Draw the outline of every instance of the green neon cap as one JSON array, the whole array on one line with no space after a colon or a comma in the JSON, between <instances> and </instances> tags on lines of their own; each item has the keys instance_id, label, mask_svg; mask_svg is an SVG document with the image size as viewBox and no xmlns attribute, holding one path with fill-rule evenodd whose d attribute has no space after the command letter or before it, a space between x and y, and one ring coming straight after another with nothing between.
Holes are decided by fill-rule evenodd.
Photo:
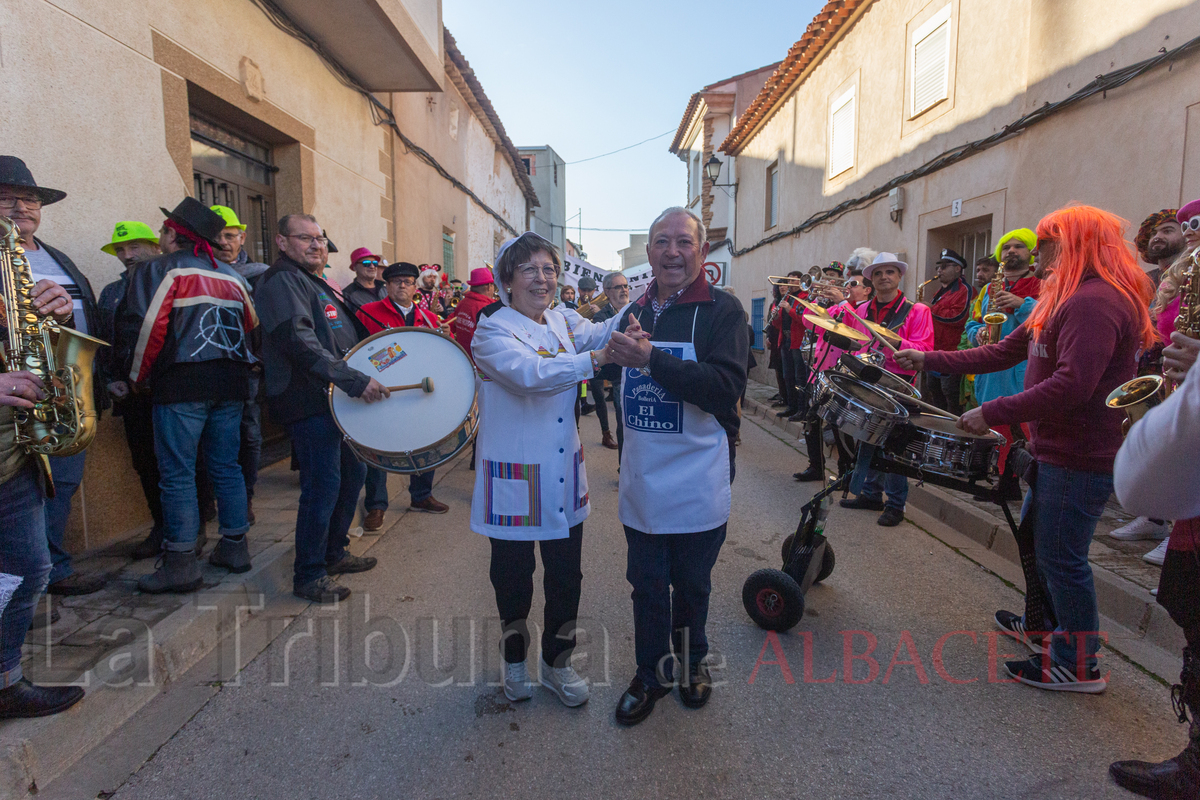
<instances>
[{"instance_id":1,"label":"green neon cap","mask_svg":"<svg viewBox=\"0 0 1200 800\"><path fill-rule=\"evenodd\" d=\"M148 241L158 245L159 239L150 226L139 221L121 221L116 224L113 233L111 242L101 247L102 252L115 256L115 245L133 241Z\"/></svg>"},{"instance_id":2,"label":"green neon cap","mask_svg":"<svg viewBox=\"0 0 1200 800\"><path fill-rule=\"evenodd\" d=\"M215 205L210 208L224 219L226 227L236 227L244 231L248 227L241 223L235 211L227 206Z\"/></svg>"}]
</instances>

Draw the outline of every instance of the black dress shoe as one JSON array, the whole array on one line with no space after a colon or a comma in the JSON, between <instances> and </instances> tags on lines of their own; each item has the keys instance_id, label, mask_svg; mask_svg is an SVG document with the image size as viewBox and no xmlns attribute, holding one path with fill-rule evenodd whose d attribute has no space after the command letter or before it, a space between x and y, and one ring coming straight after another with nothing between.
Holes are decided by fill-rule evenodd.
<instances>
[{"instance_id":1,"label":"black dress shoe","mask_svg":"<svg viewBox=\"0 0 1200 800\"><path fill-rule=\"evenodd\" d=\"M851 498L845 498L839 501L840 507L850 509L863 509L877 511L882 511L885 503L881 500L873 500L865 498L861 495Z\"/></svg>"},{"instance_id":2,"label":"black dress shoe","mask_svg":"<svg viewBox=\"0 0 1200 800\"><path fill-rule=\"evenodd\" d=\"M74 573L68 576L48 585L46 590L48 594L58 596L80 596L94 593L103 588L106 582L106 578L98 575L86 575Z\"/></svg>"},{"instance_id":3,"label":"black dress shoe","mask_svg":"<svg viewBox=\"0 0 1200 800\"><path fill-rule=\"evenodd\" d=\"M697 709L706 704L710 698L712 691L712 683L707 665L702 661L698 664L692 665L686 683L679 683L679 691L680 699L687 708Z\"/></svg>"},{"instance_id":4,"label":"black dress shoe","mask_svg":"<svg viewBox=\"0 0 1200 800\"><path fill-rule=\"evenodd\" d=\"M1177 757L1161 763L1134 761L1122 761L1111 764L1109 770L1110 776L1120 786L1139 795L1154 798L1194 798L1200 795L1200 742L1194 741Z\"/></svg>"},{"instance_id":5,"label":"black dress shoe","mask_svg":"<svg viewBox=\"0 0 1200 800\"><path fill-rule=\"evenodd\" d=\"M820 480L823 478L822 471L813 467L811 467L801 472L798 472L793 474L794 479L799 482L808 482Z\"/></svg>"},{"instance_id":6,"label":"black dress shoe","mask_svg":"<svg viewBox=\"0 0 1200 800\"><path fill-rule=\"evenodd\" d=\"M664 687L646 687L640 678L635 677L626 691L619 700L615 713L616 721L622 725L631 726L639 723L645 719L651 714L658 699L667 696L670 692L670 688Z\"/></svg>"},{"instance_id":7,"label":"black dress shoe","mask_svg":"<svg viewBox=\"0 0 1200 800\"><path fill-rule=\"evenodd\" d=\"M78 686L46 687L36 686L23 677L15 684L0 691L0 719L43 717L59 713L67 709L84 697L84 690Z\"/></svg>"},{"instance_id":8,"label":"black dress shoe","mask_svg":"<svg viewBox=\"0 0 1200 800\"><path fill-rule=\"evenodd\" d=\"M790 417L798 412L798 408L789 406L776 413L776 417Z\"/></svg>"},{"instance_id":9,"label":"black dress shoe","mask_svg":"<svg viewBox=\"0 0 1200 800\"><path fill-rule=\"evenodd\" d=\"M878 525L886 527L894 527L899 525L904 519L903 510L891 507L887 507L876 521Z\"/></svg>"}]
</instances>

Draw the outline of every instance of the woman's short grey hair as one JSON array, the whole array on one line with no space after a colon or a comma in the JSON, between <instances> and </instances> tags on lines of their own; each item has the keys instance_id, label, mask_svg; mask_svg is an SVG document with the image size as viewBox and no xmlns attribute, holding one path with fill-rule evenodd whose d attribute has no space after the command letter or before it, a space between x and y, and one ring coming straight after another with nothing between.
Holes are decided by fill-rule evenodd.
<instances>
[{"instance_id":1,"label":"woman's short grey hair","mask_svg":"<svg viewBox=\"0 0 1200 800\"><path fill-rule=\"evenodd\" d=\"M649 237L652 243L655 227L667 217L677 214L682 214L687 216L695 223L698 233L698 237L697 246L706 241L707 232L706 227L700 217L687 208L677 206L665 209L653 222L649 229Z\"/></svg>"},{"instance_id":2,"label":"woman's short grey hair","mask_svg":"<svg viewBox=\"0 0 1200 800\"><path fill-rule=\"evenodd\" d=\"M866 247L860 247L855 249L847 260L845 264L848 270L858 269L860 270L871 264L878 252Z\"/></svg>"},{"instance_id":3,"label":"woman's short grey hair","mask_svg":"<svg viewBox=\"0 0 1200 800\"><path fill-rule=\"evenodd\" d=\"M511 286L516 267L521 264L527 263L537 252L543 252L550 256L561 275L562 261L556 247L549 241L533 232L526 232L514 240L501 254L497 261L495 277L506 287Z\"/></svg>"}]
</instances>

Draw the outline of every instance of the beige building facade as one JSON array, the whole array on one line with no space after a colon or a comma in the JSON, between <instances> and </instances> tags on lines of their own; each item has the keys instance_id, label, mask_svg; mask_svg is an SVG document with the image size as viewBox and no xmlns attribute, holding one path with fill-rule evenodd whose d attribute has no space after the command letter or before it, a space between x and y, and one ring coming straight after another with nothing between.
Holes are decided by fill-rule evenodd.
<instances>
[{"instance_id":1,"label":"beige building facade","mask_svg":"<svg viewBox=\"0 0 1200 800\"><path fill-rule=\"evenodd\" d=\"M718 148L737 159L737 208L733 226L733 284L741 298L768 298L766 277L846 258L859 245L899 253L911 265L903 288L911 298L943 247L954 247L971 260L986 253L1005 230L1033 226L1047 213L1072 202L1100 206L1131 221L1130 239L1145 215L1200 197L1200 51L1179 53L1125 82L1056 108L1096 79L1179 47L1200 28L1200 3L1181 0L1116 0L1099 4L1088 0L830 0Z\"/></svg>"},{"instance_id":2,"label":"beige building facade","mask_svg":"<svg viewBox=\"0 0 1200 800\"><path fill-rule=\"evenodd\" d=\"M159 228L162 207L173 207L186 194L233 206L248 225L247 251L253 260L273 261L275 221L285 213L313 213L341 251L331 256L329 278L342 285L350 282L349 252L360 245L375 249L389 259L441 264L460 277L494 257L501 241L527 228L535 197L514 148L472 69L442 24L440 0L338 0L336 14L317 0L274 0L270 7L251 0L211 0L199 5L178 0L10 0L0 6L0 113L5 121L0 152L24 158L40 184L65 190L68 198L44 209L39 237L70 255L98 292L123 270L118 260L99 252L118 220L137 219ZM149 522L118 421L106 414L89 456L84 483L76 499L67 545L77 552L102 546Z\"/></svg>"}]
</instances>

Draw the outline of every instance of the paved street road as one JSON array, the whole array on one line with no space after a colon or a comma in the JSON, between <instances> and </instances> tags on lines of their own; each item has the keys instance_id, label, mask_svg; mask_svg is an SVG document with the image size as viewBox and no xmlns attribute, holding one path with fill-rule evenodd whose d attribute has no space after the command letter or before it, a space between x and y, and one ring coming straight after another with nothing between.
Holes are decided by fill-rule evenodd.
<instances>
[{"instance_id":1,"label":"paved street road","mask_svg":"<svg viewBox=\"0 0 1200 800\"><path fill-rule=\"evenodd\" d=\"M333 613L310 608L241 674L240 685L226 685L115 794L118 800L185 798L444 798L495 797L1084 798L1129 796L1108 782L1106 767L1115 757L1171 757L1185 744L1184 727L1172 723L1166 687L1109 652L1110 689L1101 696L1055 694L989 680L990 617L997 608L1020 609L1020 594L908 522L895 530L876 527L873 514L834 509L826 530L837 552L837 570L808 596L808 612L797 629L777 639L787 667L779 663L773 644L741 608L741 583L755 569L778 566L779 549L808 493L790 479L802 462L793 446L754 424L745 425L728 540L716 568L709 631L724 681L704 710L688 711L673 696L661 702L650 720L631 730L615 725L612 709L633 674L631 603L624 575L625 544L616 516L616 455L599 447L595 418L583 419L594 513L585 525L583 613L588 636L578 666L594 680L590 704L572 711L542 688L530 702L512 706L496 687L494 602L487 576L488 542L467 529L473 475L464 460L440 476L436 495L453 509L447 516L409 515L370 552L381 560L375 571L346 579L358 601ZM874 644L878 671L865 659L846 663L847 644L854 655ZM998 652L1026 654L1020 645L1001 639ZM363 631L367 600L375 635ZM372 673L361 668L363 650L370 649Z\"/></svg>"}]
</instances>

